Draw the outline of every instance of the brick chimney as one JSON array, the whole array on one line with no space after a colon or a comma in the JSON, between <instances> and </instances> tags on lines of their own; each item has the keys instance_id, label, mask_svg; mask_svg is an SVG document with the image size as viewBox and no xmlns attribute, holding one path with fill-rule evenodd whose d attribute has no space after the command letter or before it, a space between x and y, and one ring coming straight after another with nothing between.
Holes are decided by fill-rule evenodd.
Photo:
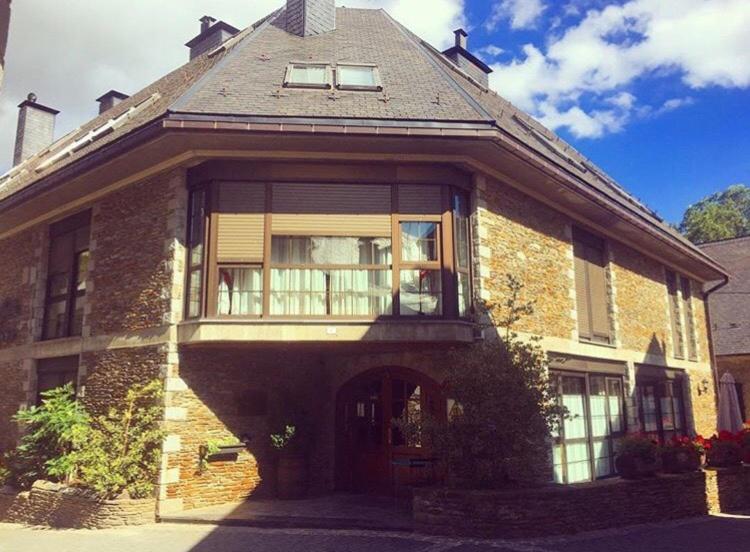
<instances>
[{"instance_id":1,"label":"brick chimney","mask_svg":"<svg viewBox=\"0 0 750 552\"><path fill-rule=\"evenodd\" d=\"M240 30L223 21L218 21L214 18L206 15L200 18L200 33L186 44L190 51L190 58L191 60L200 55L216 48L228 39L240 32Z\"/></svg>"},{"instance_id":2,"label":"brick chimney","mask_svg":"<svg viewBox=\"0 0 750 552\"><path fill-rule=\"evenodd\" d=\"M106 93L95 100L99 103L99 114L101 114L115 106L123 101L129 97L128 95L122 93L115 90L111 90Z\"/></svg>"},{"instance_id":3,"label":"brick chimney","mask_svg":"<svg viewBox=\"0 0 750 552\"><path fill-rule=\"evenodd\" d=\"M19 113L14 154L14 166L18 164L39 152L51 144L54 139L55 118L59 111L37 103L37 97L34 93L30 93L25 101L19 104Z\"/></svg>"},{"instance_id":4,"label":"brick chimney","mask_svg":"<svg viewBox=\"0 0 750 552\"><path fill-rule=\"evenodd\" d=\"M287 0L286 9L286 30L290 33L303 37L311 36L329 32L335 30L336 26L336 15L335 0Z\"/></svg>"},{"instance_id":5,"label":"brick chimney","mask_svg":"<svg viewBox=\"0 0 750 552\"><path fill-rule=\"evenodd\" d=\"M453 63L482 85L487 87L489 83L488 75L492 72L492 69L468 51L468 33L463 29L458 29L454 31L455 37L455 45L449 49L443 52Z\"/></svg>"}]
</instances>

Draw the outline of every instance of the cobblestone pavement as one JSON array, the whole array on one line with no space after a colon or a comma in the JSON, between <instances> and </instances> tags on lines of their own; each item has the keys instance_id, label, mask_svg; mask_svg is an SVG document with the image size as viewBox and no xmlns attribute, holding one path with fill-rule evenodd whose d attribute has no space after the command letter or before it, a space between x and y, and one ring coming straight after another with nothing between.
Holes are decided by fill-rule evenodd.
<instances>
[{"instance_id":1,"label":"cobblestone pavement","mask_svg":"<svg viewBox=\"0 0 750 552\"><path fill-rule=\"evenodd\" d=\"M374 552L675 552L718 550L722 552L750 552L750 516L715 516L677 522L649 525L564 538L527 541L482 541L447 539L410 534L363 531L340 531L249 528L167 524L99 531L33 529L0 523L0 552L348 552L353 551Z\"/></svg>"}]
</instances>

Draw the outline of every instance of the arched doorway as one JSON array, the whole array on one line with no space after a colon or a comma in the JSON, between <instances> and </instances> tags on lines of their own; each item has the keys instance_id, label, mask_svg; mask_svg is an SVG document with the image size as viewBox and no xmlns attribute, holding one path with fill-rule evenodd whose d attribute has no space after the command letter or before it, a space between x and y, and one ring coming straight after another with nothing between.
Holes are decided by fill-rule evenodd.
<instances>
[{"instance_id":1,"label":"arched doorway","mask_svg":"<svg viewBox=\"0 0 750 552\"><path fill-rule=\"evenodd\" d=\"M425 412L430 412L436 419L444 419L446 411L444 395L439 385L429 377L413 370L400 367L385 367L368 371L355 377L342 387L337 396L336 415L336 468L338 489L358 492L391 493L395 486L407 486L435 478L434 464L428 461L423 467L409 467L408 463L423 464L422 460L432 458L432 452L418 436L406 437L391 421L395 419L407 419L413 421L421 418Z\"/></svg>"}]
</instances>

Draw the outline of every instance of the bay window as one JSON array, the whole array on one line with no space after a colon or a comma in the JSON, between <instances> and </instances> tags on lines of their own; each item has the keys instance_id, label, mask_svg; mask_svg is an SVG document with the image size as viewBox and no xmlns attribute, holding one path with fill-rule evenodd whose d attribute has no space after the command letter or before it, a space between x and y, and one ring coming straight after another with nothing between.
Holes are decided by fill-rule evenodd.
<instances>
[{"instance_id":1,"label":"bay window","mask_svg":"<svg viewBox=\"0 0 750 552\"><path fill-rule=\"evenodd\" d=\"M279 318L351 318L373 319L381 317L467 317L471 311L469 211L465 193L445 185L425 185L214 182L193 189L189 209L186 318L214 317Z\"/></svg>"}]
</instances>

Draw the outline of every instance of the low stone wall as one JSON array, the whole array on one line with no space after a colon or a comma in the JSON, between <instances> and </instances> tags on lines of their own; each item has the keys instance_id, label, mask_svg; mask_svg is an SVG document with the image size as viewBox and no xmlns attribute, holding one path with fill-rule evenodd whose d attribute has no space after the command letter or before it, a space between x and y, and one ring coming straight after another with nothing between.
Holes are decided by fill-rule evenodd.
<instances>
[{"instance_id":1,"label":"low stone wall","mask_svg":"<svg viewBox=\"0 0 750 552\"><path fill-rule=\"evenodd\" d=\"M102 529L132 525L141 525L155 522L155 499L134 500L130 499L101 500L88 491L67 487L63 485L38 480L29 491L19 493L0 489L0 521L33 525L44 525L57 528L73 528Z\"/></svg>"},{"instance_id":2,"label":"low stone wall","mask_svg":"<svg viewBox=\"0 0 750 552\"><path fill-rule=\"evenodd\" d=\"M542 488L513 491L483 491L440 489L415 489L413 504L415 526L418 531L431 534L493 538L520 538L558 535L691 517L750 507L750 467L741 468L703 471L680 475L664 475L648 479L629 481L618 478L571 486L551 486Z\"/></svg>"}]
</instances>

